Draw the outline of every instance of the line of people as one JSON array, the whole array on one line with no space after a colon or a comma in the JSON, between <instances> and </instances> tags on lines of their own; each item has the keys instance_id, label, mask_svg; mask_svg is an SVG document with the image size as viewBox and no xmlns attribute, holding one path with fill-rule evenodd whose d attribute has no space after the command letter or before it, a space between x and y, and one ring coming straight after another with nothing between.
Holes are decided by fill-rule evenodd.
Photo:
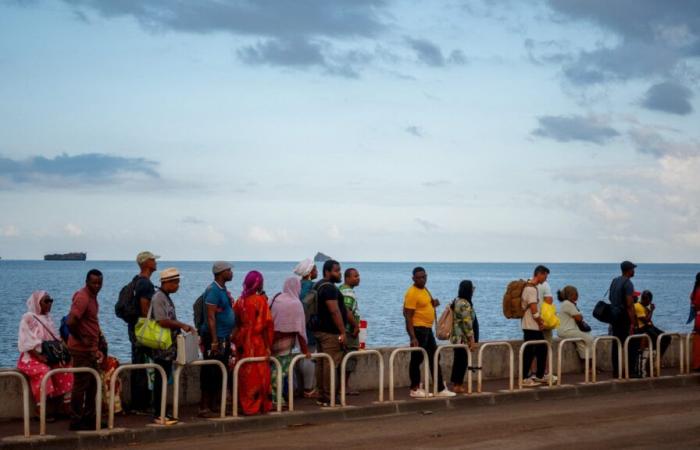
<instances>
[{"instance_id":1,"label":"line of people","mask_svg":"<svg viewBox=\"0 0 700 450\"><path fill-rule=\"evenodd\" d=\"M360 272L352 267L342 272L340 263L331 260L324 263L320 281L315 263L309 259L298 263L278 294L267 298L263 274L255 270L245 274L241 296L236 300L226 286L233 278L233 265L219 260L212 265L213 280L193 306L195 324L189 325L178 320L172 296L179 290L181 276L178 269L171 267L160 271L160 284L157 288L150 279L157 270L157 255L142 251L136 258L140 271L121 291L114 312L127 322L133 363L156 362L170 376L175 358L177 334L198 332L202 354L205 359L217 359L230 369L240 358L274 356L282 363L282 377L289 377L289 364L297 348L307 357L292 375L298 383L297 395L317 399L319 406L331 403L330 366L325 359L311 360L311 354L315 352L330 354L337 368L346 352L358 349L360 316L354 288L360 284ZM39 382L50 369L68 364L77 367L90 367L105 373L113 372L118 362L108 355L108 345L100 329L98 295L104 282L102 273L95 268L87 273L84 287L74 294L69 312L58 329L50 314L53 300L46 291L35 291L27 301L27 311L20 322L18 345L20 352L18 369L29 377L34 398L39 400ZM552 340L552 330L556 329L560 338L582 337L587 341L576 345L583 360L585 346L592 342L590 330L577 306L578 290L568 285L556 293L561 305L555 320L551 318L552 294L547 281L549 268L537 265L531 279L524 284L521 296L523 340ZM646 290L638 303L634 303L635 292L631 281L636 265L626 261L621 264L622 274L611 282L609 298L615 312L610 332L622 340L634 332L661 333L653 324L653 295ZM410 345L427 350L432 375L436 340L433 333L439 301L427 289L427 271L417 266L412 273L413 282L404 295L403 312ZM47 384L47 395L59 414L70 415L72 430L93 429L95 421L94 396L98 385L89 373L54 375ZM267 361L242 365L239 374L239 407L247 416L272 410L272 374ZM451 344L464 344L473 350L479 341L479 324L472 299L476 288L472 281L464 280L459 284L458 295L449 305L452 316ZM155 424L168 425L177 422L171 416L160 417L160 377L155 377L150 390L146 371L131 371L131 397L125 404L127 413L152 415ZM201 399L199 413L200 417L215 417L219 412L221 373L217 367L204 366L200 376ZM526 350L523 362L524 386L534 386L545 381L547 346L533 345ZM439 397L451 397L464 391L463 382L467 368L467 352L462 348L456 348L449 389L438 366ZM168 348L149 349L138 341L139 323L150 319L171 333ZM423 398L431 396L420 382L421 353L413 351L409 365L410 397ZM695 319L696 332L700 330L700 277L699 273L691 297L691 318ZM693 369L700 370L700 343L695 335ZM617 351L613 346L613 368L617 376ZM354 364L347 364L348 377L354 370ZM662 353L669 343L662 340ZM630 359L630 368L639 367Z\"/></svg>"}]
</instances>

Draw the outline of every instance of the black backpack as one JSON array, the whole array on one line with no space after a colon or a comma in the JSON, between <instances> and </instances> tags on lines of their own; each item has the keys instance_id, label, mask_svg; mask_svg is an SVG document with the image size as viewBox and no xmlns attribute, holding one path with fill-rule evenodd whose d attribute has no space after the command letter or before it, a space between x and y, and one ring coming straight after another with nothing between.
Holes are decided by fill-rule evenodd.
<instances>
[{"instance_id":1,"label":"black backpack","mask_svg":"<svg viewBox=\"0 0 700 450\"><path fill-rule=\"evenodd\" d=\"M206 307L205 303L204 298L211 288L210 284L201 295L197 298L193 304L193 319L195 327L199 335L202 335L201 330L207 318Z\"/></svg>"},{"instance_id":2,"label":"black backpack","mask_svg":"<svg viewBox=\"0 0 700 450\"><path fill-rule=\"evenodd\" d=\"M115 305L115 315L127 323L130 324L136 323L140 315L140 305L136 296L135 291L136 283L139 278L138 275L133 278L131 282L124 286L122 288L119 293L117 301Z\"/></svg>"},{"instance_id":3,"label":"black backpack","mask_svg":"<svg viewBox=\"0 0 700 450\"><path fill-rule=\"evenodd\" d=\"M332 283L325 281L321 281L313 286L307 293L302 300L304 309L307 327L312 331L317 331L319 326L318 301L318 295L321 289L322 288L328 285L332 285Z\"/></svg>"}]
</instances>

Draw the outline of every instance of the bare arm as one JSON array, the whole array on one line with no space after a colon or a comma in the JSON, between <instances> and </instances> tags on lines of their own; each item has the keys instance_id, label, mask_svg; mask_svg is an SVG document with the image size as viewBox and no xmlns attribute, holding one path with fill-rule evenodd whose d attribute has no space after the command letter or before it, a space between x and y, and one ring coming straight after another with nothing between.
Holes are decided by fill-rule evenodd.
<instances>
[{"instance_id":1,"label":"bare arm","mask_svg":"<svg viewBox=\"0 0 700 450\"><path fill-rule=\"evenodd\" d=\"M528 307L533 316L534 320L538 323L540 330L544 330L544 324L542 319L539 315L537 303L529 303Z\"/></svg>"},{"instance_id":2,"label":"bare arm","mask_svg":"<svg viewBox=\"0 0 700 450\"><path fill-rule=\"evenodd\" d=\"M150 300L142 296L139 300L140 307L141 313L141 317L147 317L149 308L150 306Z\"/></svg>"},{"instance_id":3,"label":"bare arm","mask_svg":"<svg viewBox=\"0 0 700 450\"><path fill-rule=\"evenodd\" d=\"M636 323L636 315L634 307L634 298L631 294L626 297L626 308L630 323L631 334L632 333Z\"/></svg>"},{"instance_id":4,"label":"bare arm","mask_svg":"<svg viewBox=\"0 0 700 450\"><path fill-rule=\"evenodd\" d=\"M182 329L187 332L191 332L193 329L191 326L179 321L171 319L164 319L157 321L160 326L164 328L173 329Z\"/></svg>"},{"instance_id":5,"label":"bare arm","mask_svg":"<svg viewBox=\"0 0 700 450\"><path fill-rule=\"evenodd\" d=\"M337 300L333 299L328 299L330 300L326 300L326 305L336 327L339 332L339 339L342 345L345 343L345 327Z\"/></svg>"},{"instance_id":6,"label":"bare arm","mask_svg":"<svg viewBox=\"0 0 700 450\"><path fill-rule=\"evenodd\" d=\"M212 343L218 343L218 340L216 332L216 320L215 316L217 307L216 305L206 304L207 318L206 318Z\"/></svg>"},{"instance_id":7,"label":"bare arm","mask_svg":"<svg viewBox=\"0 0 700 450\"><path fill-rule=\"evenodd\" d=\"M413 324L413 318L416 310L412 309L405 308L403 309L406 325L406 330L409 336L410 340L410 344L413 348L418 346L418 341L415 335L415 332Z\"/></svg>"},{"instance_id":8,"label":"bare arm","mask_svg":"<svg viewBox=\"0 0 700 450\"><path fill-rule=\"evenodd\" d=\"M306 355L310 357L310 354L307 343L306 338L305 340L303 336L297 335L298 340L301 352Z\"/></svg>"}]
</instances>

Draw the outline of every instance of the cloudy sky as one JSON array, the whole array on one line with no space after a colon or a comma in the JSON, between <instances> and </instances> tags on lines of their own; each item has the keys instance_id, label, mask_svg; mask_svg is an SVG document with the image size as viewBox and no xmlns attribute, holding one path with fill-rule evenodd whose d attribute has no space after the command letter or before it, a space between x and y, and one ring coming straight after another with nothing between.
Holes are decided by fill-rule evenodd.
<instances>
[{"instance_id":1,"label":"cloudy sky","mask_svg":"<svg viewBox=\"0 0 700 450\"><path fill-rule=\"evenodd\" d=\"M296 260L321 250L342 260L411 261L596 261L700 262L700 101L700 1L631 0L453 1L315 0L0 0L0 257L37 259L47 252L87 251L90 259L129 259L146 247L170 259Z\"/></svg>"}]
</instances>

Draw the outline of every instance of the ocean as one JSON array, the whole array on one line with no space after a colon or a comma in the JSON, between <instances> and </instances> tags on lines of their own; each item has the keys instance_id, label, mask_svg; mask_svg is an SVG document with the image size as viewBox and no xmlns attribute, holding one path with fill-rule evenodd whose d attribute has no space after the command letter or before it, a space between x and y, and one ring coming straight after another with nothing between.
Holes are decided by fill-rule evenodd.
<instances>
[{"instance_id":1,"label":"ocean","mask_svg":"<svg viewBox=\"0 0 700 450\"><path fill-rule=\"evenodd\" d=\"M84 285L85 273L95 267L104 273L104 284L99 296L101 325L109 343L110 353L124 361L130 358L130 349L125 324L113 314L119 290L138 272L137 264L127 261L22 261L0 260L0 367L14 367L17 360L17 331L20 318L26 311L26 300L34 290L47 290L54 299L52 315L56 323L68 312L73 293ZM442 301L438 315L447 303L456 296L459 281L470 278L476 286L473 302L480 322L482 340L517 339L522 337L518 320L506 320L502 315L501 298L509 281L530 276L535 264L522 263L420 263L428 271L428 287L434 296ZM402 313L403 292L411 285L411 270L417 263L343 262L343 269L354 267L360 271L361 283L356 290L362 318L368 321L368 347L408 345ZM653 292L655 305L654 322L658 327L667 331L686 331L690 329L685 323L688 314L689 294L700 264L640 264L633 282L637 290L649 289ZM576 286L580 293L579 307L596 334L607 334L607 326L591 318L591 312L595 304L605 293L612 278L619 274L619 264L590 264L554 263L546 265L552 270L548 281L554 291L568 284ZM158 268L177 267L182 274L180 291L173 296L179 320L192 323L192 304L212 280L211 262L161 261ZM265 275L265 289L269 296L279 291L285 278L290 275L296 262L234 262L234 280L227 286L236 297L240 294L243 277L250 270L259 270Z\"/></svg>"}]
</instances>

